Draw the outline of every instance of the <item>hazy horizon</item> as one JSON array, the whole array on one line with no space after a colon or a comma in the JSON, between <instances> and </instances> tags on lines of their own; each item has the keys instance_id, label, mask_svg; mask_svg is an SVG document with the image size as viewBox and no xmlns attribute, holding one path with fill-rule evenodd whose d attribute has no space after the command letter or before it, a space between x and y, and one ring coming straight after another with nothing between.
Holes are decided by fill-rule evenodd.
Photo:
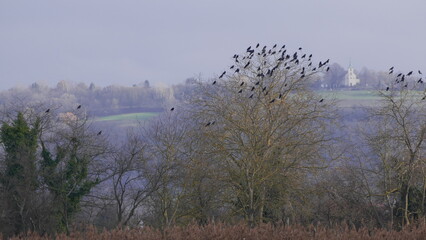
<instances>
[{"instance_id":1,"label":"hazy horizon","mask_svg":"<svg viewBox=\"0 0 426 240\"><path fill-rule=\"evenodd\" d=\"M51 86L62 80L103 86L115 84L130 85L149 80L152 85L182 83L187 78L201 74L204 78L214 77L230 65L232 54L242 52L250 45L258 43L270 46L275 43L286 44L291 51L301 47L308 53L312 53L316 61L327 59L346 67L350 64L359 71L364 67L384 72L391 66L403 71L420 69L425 71L426 53L426 34L420 30L426 21L426 2L418 0L414 1L344 1L340 0L308 1L236 1L212 0L198 1L194 0L172 1L114 1L110 0L70 1L47 0L33 1L0 1L0 91L17 85L26 86L34 82L42 82Z\"/></svg>"}]
</instances>

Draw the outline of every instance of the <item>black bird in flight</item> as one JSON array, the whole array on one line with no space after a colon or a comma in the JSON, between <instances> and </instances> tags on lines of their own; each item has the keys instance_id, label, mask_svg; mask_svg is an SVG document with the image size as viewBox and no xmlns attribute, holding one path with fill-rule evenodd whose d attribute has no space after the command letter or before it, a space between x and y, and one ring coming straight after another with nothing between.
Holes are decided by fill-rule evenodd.
<instances>
[{"instance_id":1,"label":"black bird in flight","mask_svg":"<svg viewBox=\"0 0 426 240\"><path fill-rule=\"evenodd\" d=\"M233 65L229 68L232 69L234 68L234 65Z\"/></svg>"},{"instance_id":2,"label":"black bird in flight","mask_svg":"<svg viewBox=\"0 0 426 240\"><path fill-rule=\"evenodd\" d=\"M409 71L411 72L407 73L407 77L408 76L412 75L413 71Z\"/></svg>"},{"instance_id":3,"label":"black bird in flight","mask_svg":"<svg viewBox=\"0 0 426 240\"><path fill-rule=\"evenodd\" d=\"M277 45L278 44L274 44L272 48L275 48Z\"/></svg>"},{"instance_id":4,"label":"black bird in flight","mask_svg":"<svg viewBox=\"0 0 426 240\"><path fill-rule=\"evenodd\" d=\"M309 58L312 58L312 54L311 55L310 53Z\"/></svg>"},{"instance_id":5,"label":"black bird in flight","mask_svg":"<svg viewBox=\"0 0 426 240\"><path fill-rule=\"evenodd\" d=\"M206 127L211 125L211 122L209 122L204 126Z\"/></svg>"},{"instance_id":6,"label":"black bird in flight","mask_svg":"<svg viewBox=\"0 0 426 240\"><path fill-rule=\"evenodd\" d=\"M422 78L421 78L416 82L420 83L423 83Z\"/></svg>"},{"instance_id":7,"label":"black bird in flight","mask_svg":"<svg viewBox=\"0 0 426 240\"><path fill-rule=\"evenodd\" d=\"M80 109L81 107L81 105L78 105L77 109Z\"/></svg>"},{"instance_id":8,"label":"black bird in flight","mask_svg":"<svg viewBox=\"0 0 426 240\"><path fill-rule=\"evenodd\" d=\"M268 103L272 103L275 102L275 99L273 99Z\"/></svg>"},{"instance_id":9,"label":"black bird in flight","mask_svg":"<svg viewBox=\"0 0 426 240\"><path fill-rule=\"evenodd\" d=\"M238 93L242 93L243 90L241 88L238 92Z\"/></svg>"},{"instance_id":10,"label":"black bird in flight","mask_svg":"<svg viewBox=\"0 0 426 240\"><path fill-rule=\"evenodd\" d=\"M425 96L421 99L424 100L426 99L426 96Z\"/></svg>"},{"instance_id":11,"label":"black bird in flight","mask_svg":"<svg viewBox=\"0 0 426 240\"><path fill-rule=\"evenodd\" d=\"M255 85L259 85L260 83L260 81L259 81L255 83Z\"/></svg>"},{"instance_id":12,"label":"black bird in flight","mask_svg":"<svg viewBox=\"0 0 426 240\"><path fill-rule=\"evenodd\" d=\"M46 110L45 113L49 113L50 112L50 108Z\"/></svg>"},{"instance_id":13,"label":"black bird in flight","mask_svg":"<svg viewBox=\"0 0 426 240\"><path fill-rule=\"evenodd\" d=\"M318 102L322 103L324 100L325 99L322 99Z\"/></svg>"},{"instance_id":14,"label":"black bird in flight","mask_svg":"<svg viewBox=\"0 0 426 240\"><path fill-rule=\"evenodd\" d=\"M243 82L239 85L242 86L244 85L244 82Z\"/></svg>"},{"instance_id":15,"label":"black bird in flight","mask_svg":"<svg viewBox=\"0 0 426 240\"><path fill-rule=\"evenodd\" d=\"M239 72L239 68L238 67L235 71L235 73L238 73Z\"/></svg>"},{"instance_id":16,"label":"black bird in flight","mask_svg":"<svg viewBox=\"0 0 426 240\"><path fill-rule=\"evenodd\" d=\"M219 79L223 77L226 73L226 71L224 71L219 77Z\"/></svg>"},{"instance_id":17,"label":"black bird in flight","mask_svg":"<svg viewBox=\"0 0 426 240\"><path fill-rule=\"evenodd\" d=\"M251 89L252 92L255 88L254 85Z\"/></svg>"},{"instance_id":18,"label":"black bird in flight","mask_svg":"<svg viewBox=\"0 0 426 240\"><path fill-rule=\"evenodd\" d=\"M263 87L262 91L265 91L266 90L266 86L264 87Z\"/></svg>"},{"instance_id":19,"label":"black bird in flight","mask_svg":"<svg viewBox=\"0 0 426 240\"><path fill-rule=\"evenodd\" d=\"M285 48L286 45L284 45L280 48L282 49Z\"/></svg>"},{"instance_id":20,"label":"black bird in flight","mask_svg":"<svg viewBox=\"0 0 426 240\"><path fill-rule=\"evenodd\" d=\"M423 74L422 73L419 69L418 72L419 74Z\"/></svg>"},{"instance_id":21,"label":"black bird in flight","mask_svg":"<svg viewBox=\"0 0 426 240\"><path fill-rule=\"evenodd\" d=\"M306 54L303 54L301 58L305 58L306 56Z\"/></svg>"},{"instance_id":22,"label":"black bird in flight","mask_svg":"<svg viewBox=\"0 0 426 240\"><path fill-rule=\"evenodd\" d=\"M102 134L102 130L98 132L97 135L101 135Z\"/></svg>"},{"instance_id":23,"label":"black bird in flight","mask_svg":"<svg viewBox=\"0 0 426 240\"><path fill-rule=\"evenodd\" d=\"M281 99L282 98L282 94L280 93L278 98Z\"/></svg>"},{"instance_id":24,"label":"black bird in flight","mask_svg":"<svg viewBox=\"0 0 426 240\"><path fill-rule=\"evenodd\" d=\"M299 50L302 50L301 46L300 48L299 46Z\"/></svg>"},{"instance_id":25,"label":"black bird in flight","mask_svg":"<svg viewBox=\"0 0 426 240\"><path fill-rule=\"evenodd\" d=\"M326 71L328 72L330 69L330 67L327 67Z\"/></svg>"},{"instance_id":26,"label":"black bird in flight","mask_svg":"<svg viewBox=\"0 0 426 240\"><path fill-rule=\"evenodd\" d=\"M396 76L399 77L403 74L401 73L400 73Z\"/></svg>"},{"instance_id":27,"label":"black bird in flight","mask_svg":"<svg viewBox=\"0 0 426 240\"><path fill-rule=\"evenodd\" d=\"M389 67L389 71L393 70L394 69L393 65L390 69Z\"/></svg>"},{"instance_id":28,"label":"black bird in flight","mask_svg":"<svg viewBox=\"0 0 426 240\"><path fill-rule=\"evenodd\" d=\"M170 111L174 111L175 108L173 106L170 110Z\"/></svg>"},{"instance_id":29,"label":"black bird in flight","mask_svg":"<svg viewBox=\"0 0 426 240\"><path fill-rule=\"evenodd\" d=\"M216 84L216 80L211 84L214 85Z\"/></svg>"},{"instance_id":30,"label":"black bird in flight","mask_svg":"<svg viewBox=\"0 0 426 240\"><path fill-rule=\"evenodd\" d=\"M253 98L254 93L253 95L252 93L249 97L249 98Z\"/></svg>"},{"instance_id":31,"label":"black bird in flight","mask_svg":"<svg viewBox=\"0 0 426 240\"><path fill-rule=\"evenodd\" d=\"M388 88L387 86L386 91L389 91L389 87Z\"/></svg>"},{"instance_id":32,"label":"black bird in flight","mask_svg":"<svg viewBox=\"0 0 426 240\"><path fill-rule=\"evenodd\" d=\"M251 48L251 47L250 45L247 49L247 52L249 52Z\"/></svg>"},{"instance_id":33,"label":"black bird in flight","mask_svg":"<svg viewBox=\"0 0 426 240\"><path fill-rule=\"evenodd\" d=\"M259 43L257 43L256 48L260 47L259 46Z\"/></svg>"},{"instance_id":34,"label":"black bird in flight","mask_svg":"<svg viewBox=\"0 0 426 240\"><path fill-rule=\"evenodd\" d=\"M243 67L246 68L250 65L250 61L248 61L246 65Z\"/></svg>"},{"instance_id":35,"label":"black bird in flight","mask_svg":"<svg viewBox=\"0 0 426 240\"><path fill-rule=\"evenodd\" d=\"M392 74L393 72L393 70L391 70L390 69L389 74Z\"/></svg>"}]
</instances>

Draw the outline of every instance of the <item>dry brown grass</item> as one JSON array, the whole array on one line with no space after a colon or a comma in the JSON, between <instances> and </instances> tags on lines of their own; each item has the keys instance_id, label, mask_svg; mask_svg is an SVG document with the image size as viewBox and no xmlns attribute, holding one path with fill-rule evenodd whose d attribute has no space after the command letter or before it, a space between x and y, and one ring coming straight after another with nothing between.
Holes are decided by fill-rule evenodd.
<instances>
[{"instance_id":1,"label":"dry brown grass","mask_svg":"<svg viewBox=\"0 0 426 240\"><path fill-rule=\"evenodd\" d=\"M112 240L117 239L141 239L145 240L168 239L172 240L219 239L239 240L243 239L248 240L295 239L373 239L426 239L426 224L413 225L400 231L388 231L384 229L373 229L361 228L357 230L343 225L332 228L318 227L311 226L307 227L296 225L275 227L269 224L263 224L252 229L245 224L229 225L218 223L220 224L211 224L204 226L199 226L194 224L183 227L172 227L167 229L163 232L149 227L128 230L118 229L107 231L99 231L91 226L83 231L74 231L68 236L64 234L60 234L52 237L41 236L37 234L31 233L10 239L26 239L30 240L53 239L63 240L80 239L92 240L103 239L107 239Z\"/></svg>"}]
</instances>

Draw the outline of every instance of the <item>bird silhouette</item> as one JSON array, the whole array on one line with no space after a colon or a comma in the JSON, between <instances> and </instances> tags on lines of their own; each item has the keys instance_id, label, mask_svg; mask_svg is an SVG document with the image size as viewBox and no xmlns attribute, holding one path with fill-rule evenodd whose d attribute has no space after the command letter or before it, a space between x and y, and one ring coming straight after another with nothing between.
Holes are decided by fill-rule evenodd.
<instances>
[{"instance_id":1,"label":"bird silhouette","mask_svg":"<svg viewBox=\"0 0 426 240\"><path fill-rule=\"evenodd\" d=\"M302 48L300 46L298 50L302 50Z\"/></svg>"},{"instance_id":2,"label":"bird silhouette","mask_svg":"<svg viewBox=\"0 0 426 240\"><path fill-rule=\"evenodd\" d=\"M234 65L233 65L229 68L232 69L234 68Z\"/></svg>"},{"instance_id":3,"label":"bird silhouette","mask_svg":"<svg viewBox=\"0 0 426 240\"><path fill-rule=\"evenodd\" d=\"M393 70L391 70L390 69L389 74L392 74L393 72Z\"/></svg>"},{"instance_id":4,"label":"bird silhouette","mask_svg":"<svg viewBox=\"0 0 426 240\"><path fill-rule=\"evenodd\" d=\"M275 102L275 99L273 99L268 103L272 103Z\"/></svg>"},{"instance_id":5,"label":"bird silhouette","mask_svg":"<svg viewBox=\"0 0 426 240\"><path fill-rule=\"evenodd\" d=\"M80 109L81 107L81 105L78 105L77 109Z\"/></svg>"},{"instance_id":6,"label":"bird silhouette","mask_svg":"<svg viewBox=\"0 0 426 240\"><path fill-rule=\"evenodd\" d=\"M219 79L223 77L226 73L226 71L224 71L219 77Z\"/></svg>"},{"instance_id":7,"label":"bird silhouette","mask_svg":"<svg viewBox=\"0 0 426 240\"><path fill-rule=\"evenodd\" d=\"M211 125L211 122L209 122L204 126L206 127Z\"/></svg>"},{"instance_id":8,"label":"bird silhouette","mask_svg":"<svg viewBox=\"0 0 426 240\"><path fill-rule=\"evenodd\" d=\"M170 110L170 111L174 111L175 108L173 106Z\"/></svg>"},{"instance_id":9,"label":"bird silhouette","mask_svg":"<svg viewBox=\"0 0 426 240\"><path fill-rule=\"evenodd\" d=\"M424 100L426 99L426 96L425 96L421 99Z\"/></svg>"},{"instance_id":10,"label":"bird silhouette","mask_svg":"<svg viewBox=\"0 0 426 240\"><path fill-rule=\"evenodd\" d=\"M275 48L277 45L278 44L274 44L272 48Z\"/></svg>"},{"instance_id":11,"label":"bird silhouette","mask_svg":"<svg viewBox=\"0 0 426 240\"><path fill-rule=\"evenodd\" d=\"M322 103L324 100L325 99L322 99L318 102Z\"/></svg>"},{"instance_id":12,"label":"bird silhouette","mask_svg":"<svg viewBox=\"0 0 426 240\"><path fill-rule=\"evenodd\" d=\"M262 91L265 91L266 90L266 86L262 88Z\"/></svg>"},{"instance_id":13,"label":"bird silhouette","mask_svg":"<svg viewBox=\"0 0 426 240\"><path fill-rule=\"evenodd\" d=\"M400 73L396 76L399 77L403 74L401 73Z\"/></svg>"},{"instance_id":14,"label":"bird silhouette","mask_svg":"<svg viewBox=\"0 0 426 240\"><path fill-rule=\"evenodd\" d=\"M418 72L419 74L423 74L422 73L419 69Z\"/></svg>"},{"instance_id":15,"label":"bird silhouette","mask_svg":"<svg viewBox=\"0 0 426 240\"><path fill-rule=\"evenodd\" d=\"M330 69L330 67L327 67L326 71L328 72Z\"/></svg>"},{"instance_id":16,"label":"bird silhouette","mask_svg":"<svg viewBox=\"0 0 426 240\"><path fill-rule=\"evenodd\" d=\"M253 95L252 93L249 97L249 98L253 98L254 93Z\"/></svg>"},{"instance_id":17,"label":"bird silhouette","mask_svg":"<svg viewBox=\"0 0 426 240\"><path fill-rule=\"evenodd\" d=\"M241 88L238 92L238 93L242 93L243 90Z\"/></svg>"},{"instance_id":18,"label":"bird silhouette","mask_svg":"<svg viewBox=\"0 0 426 240\"><path fill-rule=\"evenodd\" d=\"M239 85L242 86L244 85L244 82L243 82Z\"/></svg>"},{"instance_id":19,"label":"bird silhouette","mask_svg":"<svg viewBox=\"0 0 426 240\"><path fill-rule=\"evenodd\" d=\"M389 67L389 71L393 70L394 69L393 65L390 69Z\"/></svg>"},{"instance_id":20,"label":"bird silhouette","mask_svg":"<svg viewBox=\"0 0 426 240\"><path fill-rule=\"evenodd\" d=\"M260 83L260 81L259 81L255 83L255 85L259 85Z\"/></svg>"},{"instance_id":21,"label":"bird silhouette","mask_svg":"<svg viewBox=\"0 0 426 240\"><path fill-rule=\"evenodd\" d=\"M250 45L247 49L247 52L249 52L251 48L251 47Z\"/></svg>"},{"instance_id":22,"label":"bird silhouette","mask_svg":"<svg viewBox=\"0 0 426 240\"><path fill-rule=\"evenodd\" d=\"M239 68L238 67L235 71L235 73L238 73L239 72Z\"/></svg>"},{"instance_id":23,"label":"bird silhouette","mask_svg":"<svg viewBox=\"0 0 426 240\"><path fill-rule=\"evenodd\" d=\"M259 46L259 43L257 43L256 48L260 47Z\"/></svg>"},{"instance_id":24,"label":"bird silhouette","mask_svg":"<svg viewBox=\"0 0 426 240\"><path fill-rule=\"evenodd\" d=\"M409 71L411 72L407 73L407 77L408 76L412 75L413 71Z\"/></svg>"},{"instance_id":25,"label":"bird silhouette","mask_svg":"<svg viewBox=\"0 0 426 240\"><path fill-rule=\"evenodd\" d=\"M243 67L246 68L250 65L250 61L248 61L246 65Z\"/></svg>"},{"instance_id":26,"label":"bird silhouette","mask_svg":"<svg viewBox=\"0 0 426 240\"><path fill-rule=\"evenodd\" d=\"M254 85L251 89L252 92L255 88Z\"/></svg>"},{"instance_id":27,"label":"bird silhouette","mask_svg":"<svg viewBox=\"0 0 426 240\"><path fill-rule=\"evenodd\" d=\"M102 130L98 132L97 135L101 135L102 134Z\"/></svg>"},{"instance_id":28,"label":"bird silhouette","mask_svg":"<svg viewBox=\"0 0 426 240\"><path fill-rule=\"evenodd\" d=\"M282 98L282 94L280 93L278 98L281 99Z\"/></svg>"},{"instance_id":29,"label":"bird silhouette","mask_svg":"<svg viewBox=\"0 0 426 240\"><path fill-rule=\"evenodd\" d=\"M282 49L285 48L286 45L284 45L280 48Z\"/></svg>"},{"instance_id":30,"label":"bird silhouette","mask_svg":"<svg viewBox=\"0 0 426 240\"><path fill-rule=\"evenodd\" d=\"M387 86L386 91L389 91L389 87L388 88Z\"/></svg>"},{"instance_id":31,"label":"bird silhouette","mask_svg":"<svg viewBox=\"0 0 426 240\"><path fill-rule=\"evenodd\" d=\"M45 113L49 113L50 112L50 108L46 110Z\"/></svg>"},{"instance_id":32,"label":"bird silhouette","mask_svg":"<svg viewBox=\"0 0 426 240\"><path fill-rule=\"evenodd\" d=\"M216 80L211 84L214 85L216 84Z\"/></svg>"}]
</instances>

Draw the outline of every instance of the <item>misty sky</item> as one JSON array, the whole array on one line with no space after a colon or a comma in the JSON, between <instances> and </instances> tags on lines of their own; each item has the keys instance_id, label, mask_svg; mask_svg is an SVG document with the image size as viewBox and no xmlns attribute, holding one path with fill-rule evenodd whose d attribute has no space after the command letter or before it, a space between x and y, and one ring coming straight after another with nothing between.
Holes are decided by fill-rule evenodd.
<instances>
[{"instance_id":1,"label":"misty sky","mask_svg":"<svg viewBox=\"0 0 426 240\"><path fill-rule=\"evenodd\" d=\"M26 86L34 82L43 82L53 87L60 79L75 82L94 83L99 86L115 84L128 86L148 80L154 85L162 83L171 84L184 82L186 78L197 76L208 78L216 76L232 63L233 54L242 52L249 46L258 42L264 45L286 44L291 51L303 46L304 51L313 54L316 61L329 58L346 68L350 64L360 71L362 67L385 71L391 66L404 71L420 69L426 71L426 1L422 0L268 0L264 1L244 0L54 0L0 0L0 90L7 89L16 85Z\"/></svg>"}]
</instances>

